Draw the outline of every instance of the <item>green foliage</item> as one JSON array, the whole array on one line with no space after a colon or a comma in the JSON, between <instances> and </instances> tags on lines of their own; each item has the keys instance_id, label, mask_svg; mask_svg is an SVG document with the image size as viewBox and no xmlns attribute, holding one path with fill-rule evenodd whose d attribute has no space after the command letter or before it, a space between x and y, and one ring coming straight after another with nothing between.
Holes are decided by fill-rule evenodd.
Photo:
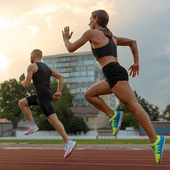
<instances>
[{"instance_id":1,"label":"green foliage","mask_svg":"<svg viewBox=\"0 0 170 170\"><path fill-rule=\"evenodd\" d=\"M127 127L131 127L138 128L139 127L138 122L135 116L134 117L134 113L133 115L130 111L129 113L127 113L124 115L121 127L121 129L125 129Z\"/></svg>"},{"instance_id":2,"label":"green foliage","mask_svg":"<svg viewBox=\"0 0 170 170\"><path fill-rule=\"evenodd\" d=\"M87 126L82 118L76 117L73 119L71 130L71 133L76 134L77 134L78 131L79 135L83 130L84 133L88 133L86 132L90 130Z\"/></svg>"},{"instance_id":3,"label":"green foliage","mask_svg":"<svg viewBox=\"0 0 170 170\"><path fill-rule=\"evenodd\" d=\"M134 91L134 93L138 102L148 114L150 117L151 121L156 121L158 119L159 115L159 109L158 107L153 105L146 101L147 100L143 98L136 93L136 91ZM121 102L119 100L119 105L118 105L116 110L121 111L125 112L124 113L124 117L122 123L121 129L125 129L126 128L124 127L131 126L132 123L132 126L136 128L138 127L137 125L138 123L136 118L135 117L135 116L132 117L133 114L128 114L131 113L127 107ZM126 119L126 116L128 116L133 120ZM129 121L131 122L129 125Z\"/></svg>"},{"instance_id":4,"label":"green foliage","mask_svg":"<svg viewBox=\"0 0 170 170\"><path fill-rule=\"evenodd\" d=\"M170 121L170 103L168 106L167 104L165 111L163 112L164 118L165 119L169 121Z\"/></svg>"},{"instance_id":5,"label":"green foliage","mask_svg":"<svg viewBox=\"0 0 170 170\"><path fill-rule=\"evenodd\" d=\"M63 124L65 129L67 133L75 133L82 131L86 133L89 130L87 126L84 121L79 118L74 118L74 114L70 108L70 107L74 106L72 104L73 97L70 92L66 85L64 84L62 92L62 95L60 100L56 100L54 99L52 100L52 104L54 108L56 115L57 113L58 118L62 123ZM40 118L40 123L39 121L38 125L40 129L41 130L54 130L54 129L50 124L49 126L49 122L42 116L42 118ZM53 93L54 94L57 90L58 84L56 80L52 81L51 82L51 89ZM81 120L79 122L75 121L77 120ZM81 121L81 126L79 125L80 123Z\"/></svg>"},{"instance_id":6,"label":"green foliage","mask_svg":"<svg viewBox=\"0 0 170 170\"><path fill-rule=\"evenodd\" d=\"M158 119L159 115L159 109L156 105L154 106L155 105L148 103L150 102L145 101L147 100L143 98L140 97L142 96L138 96L138 95L135 90L134 92L138 102L148 114L151 120L152 121L156 121Z\"/></svg>"},{"instance_id":7,"label":"green foliage","mask_svg":"<svg viewBox=\"0 0 170 170\"><path fill-rule=\"evenodd\" d=\"M24 88L22 84L15 79L11 79L11 80L5 82L1 84L0 93L0 118L6 118L12 121L15 128L17 125L17 123L24 115L18 106L18 103L21 99L35 94L35 90L32 82L28 88ZM75 130L75 126L78 124L75 124L75 120L79 120L76 118L74 118L74 114L71 110L73 97L70 92L66 85L64 84L62 92L62 95L61 100L57 100L53 99L52 104L57 115L59 119L63 124L67 133L76 133ZM40 130L54 130L53 126L49 123L46 117L42 112L39 106L30 106L33 115L33 117L37 117L39 121L38 124ZM87 132L88 127L86 126L85 122L80 119L82 125L77 127L76 128L77 131L81 131ZM51 82L51 89L53 93L54 94L57 90L58 84L56 80L52 81ZM81 128L84 127L84 129Z\"/></svg>"},{"instance_id":8,"label":"green foliage","mask_svg":"<svg viewBox=\"0 0 170 170\"><path fill-rule=\"evenodd\" d=\"M41 115L37 117L39 117L39 121L38 121L37 125L39 128L39 130L55 130L55 129L49 122L47 118L44 114Z\"/></svg>"},{"instance_id":9,"label":"green foliage","mask_svg":"<svg viewBox=\"0 0 170 170\"><path fill-rule=\"evenodd\" d=\"M2 118L6 118L10 120L14 123L14 127L16 127L17 122L23 117L23 113L22 112L18 106L18 104L19 100L23 98L33 94L34 93L34 89L32 83L29 88L25 89L20 82L17 82L16 79L12 79L8 81L6 81L3 83L1 83L0 94L0 117Z\"/></svg>"}]
</instances>

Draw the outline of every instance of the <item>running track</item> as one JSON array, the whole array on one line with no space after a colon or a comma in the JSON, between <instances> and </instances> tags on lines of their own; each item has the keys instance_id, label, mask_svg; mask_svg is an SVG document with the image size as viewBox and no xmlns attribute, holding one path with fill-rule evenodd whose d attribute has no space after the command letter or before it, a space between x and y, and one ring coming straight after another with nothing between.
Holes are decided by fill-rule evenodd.
<instances>
[{"instance_id":1,"label":"running track","mask_svg":"<svg viewBox=\"0 0 170 170\"><path fill-rule=\"evenodd\" d=\"M154 154L152 150L99 150L75 149L71 156L66 159L63 158L64 150L58 149L40 149L36 148L26 149L21 148L17 149L8 148L6 149L0 149L0 170L113 170L170 170L170 151L165 150L163 154L163 158L160 164L155 164Z\"/></svg>"}]
</instances>

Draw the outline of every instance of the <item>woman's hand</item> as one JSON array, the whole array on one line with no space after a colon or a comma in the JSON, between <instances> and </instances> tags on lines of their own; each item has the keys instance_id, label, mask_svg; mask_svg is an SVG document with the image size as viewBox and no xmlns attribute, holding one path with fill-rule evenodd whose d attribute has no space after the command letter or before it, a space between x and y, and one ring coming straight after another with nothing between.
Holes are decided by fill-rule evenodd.
<instances>
[{"instance_id":1,"label":"woman's hand","mask_svg":"<svg viewBox=\"0 0 170 170\"><path fill-rule=\"evenodd\" d=\"M63 32L62 30L63 40L69 40L71 37L73 33L74 32L69 33L69 26L67 26L63 29L65 30Z\"/></svg>"},{"instance_id":2,"label":"woman's hand","mask_svg":"<svg viewBox=\"0 0 170 170\"><path fill-rule=\"evenodd\" d=\"M139 75L139 64L133 64L133 66L132 64L128 70L130 70L130 75L129 73L130 77L132 74L132 77L136 77L134 76Z\"/></svg>"}]
</instances>

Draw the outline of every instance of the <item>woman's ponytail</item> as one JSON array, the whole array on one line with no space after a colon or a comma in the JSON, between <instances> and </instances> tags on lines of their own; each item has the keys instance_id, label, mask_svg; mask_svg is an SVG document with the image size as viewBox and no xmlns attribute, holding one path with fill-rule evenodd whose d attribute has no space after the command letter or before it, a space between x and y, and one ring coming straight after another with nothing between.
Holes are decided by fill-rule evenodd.
<instances>
[{"instance_id":1,"label":"woman's ponytail","mask_svg":"<svg viewBox=\"0 0 170 170\"><path fill-rule=\"evenodd\" d=\"M110 29L106 27L108 26L105 26L104 33L104 35L110 38L113 36L112 32L109 30Z\"/></svg>"}]
</instances>

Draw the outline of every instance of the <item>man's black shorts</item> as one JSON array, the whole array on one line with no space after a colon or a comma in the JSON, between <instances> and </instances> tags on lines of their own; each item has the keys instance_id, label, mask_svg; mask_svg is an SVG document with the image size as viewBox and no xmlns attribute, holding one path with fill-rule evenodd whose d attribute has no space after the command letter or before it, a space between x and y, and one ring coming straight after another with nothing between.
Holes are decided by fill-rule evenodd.
<instances>
[{"instance_id":1,"label":"man's black shorts","mask_svg":"<svg viewBox=\"0 0 170 170\"><path fill-rule=\"evenodd\" d=\"M30 96L26 98L28 102L29 106L34 105L39 105L42 111L46 116L46 117L50 116L50 115L55 113L54 109L51 103L52 98L50 96L49 100L39 100L37 97L37 95L33 95L31 96Z\"/></svg>"}]
</instances>

